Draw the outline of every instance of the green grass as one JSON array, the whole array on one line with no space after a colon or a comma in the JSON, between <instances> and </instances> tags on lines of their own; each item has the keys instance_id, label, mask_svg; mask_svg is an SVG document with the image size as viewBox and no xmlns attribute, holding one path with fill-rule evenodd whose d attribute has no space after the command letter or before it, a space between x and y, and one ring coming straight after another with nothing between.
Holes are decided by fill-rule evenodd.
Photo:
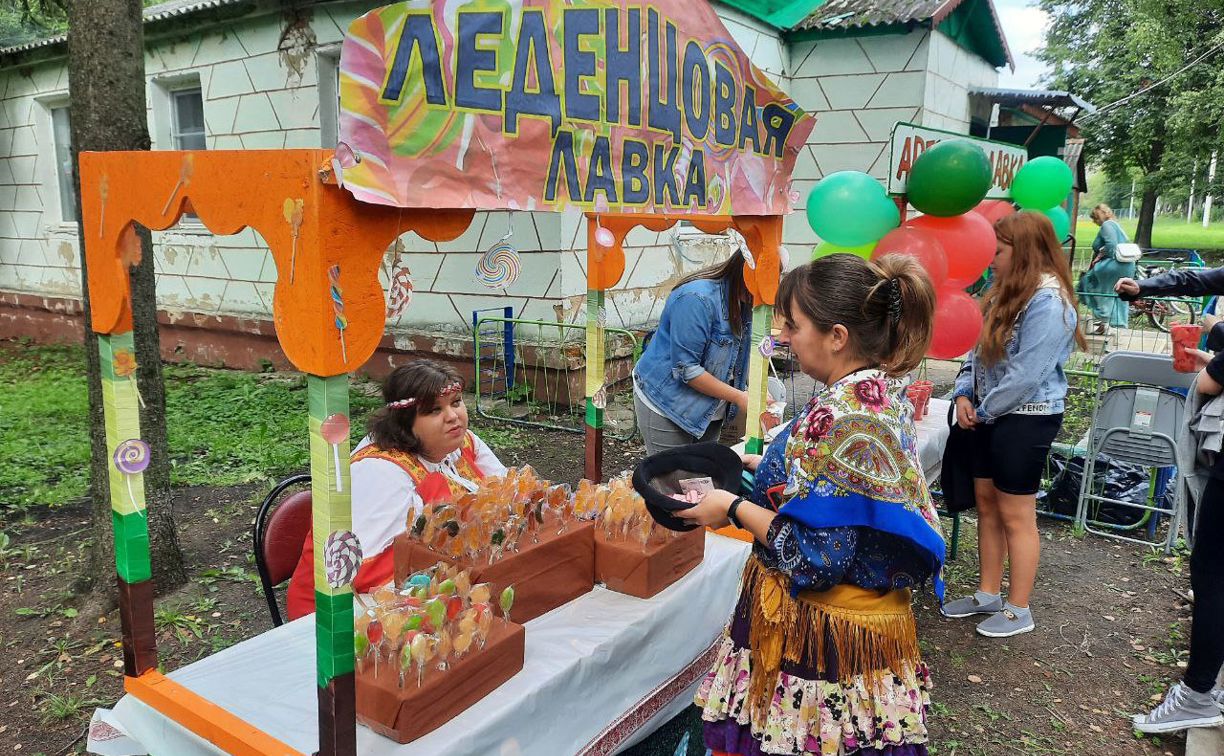
<instances>
[{"instance_id":1,"label":"green grass","mask_svg":"<svg viewBox=\"0 0 1224 756\"><path fill-rule=\"evenodd\" d=\"M1202 227L1201 220L1187 224L1183 218L1169 217L1157 218L1153 229L1153 247L1184 248L1200 250L1224 250L1224 223L1213 223L1206 230ZM1098 231L1098 227L1086 218L1081 218L1077 225L1077 247L1090 249L1092 242ZM1128 235L1133 239L1137 221L1122 218L1119 222Z\"/></svg>"},{"instance_id":2,"label":"green grass","mask_svg":"<svg viewBox=\"0 0 1224 756\"><path fill-rule=\"evenodd\" d=\"M165 370L172 478L176 485L227 485L270 479L308 467L305 378L296 374L259 374L168 365ZM89 467L88 408L84 355L82 347L14 345L0 350L0 402L5 420L0 426L0 517L35 507L64 505L87 495ZM365 416L381 401L354 390L350 400L354 441L363 436Z\"/></svg>"}]
</instances>

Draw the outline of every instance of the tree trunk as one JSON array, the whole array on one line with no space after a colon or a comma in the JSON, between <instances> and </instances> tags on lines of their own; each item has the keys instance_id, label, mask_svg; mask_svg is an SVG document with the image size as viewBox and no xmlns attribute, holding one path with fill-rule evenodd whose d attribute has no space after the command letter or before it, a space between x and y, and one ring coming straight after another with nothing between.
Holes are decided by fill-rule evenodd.
<instances>
[{"instance_id":1,"label":"tree trunk","mask_svg":"<svg viewBox=\"0 0 1224 756\"><path fill-rule=\"evenodd\" d=\"M1157 139L1152 142L1150 149L1148 163L1145 167L1147 176L1144 181L1142 199L1134 241L1140 246L1146 248L1152 248L1152 233L1158 196L1158 187L1151 177L1160 170L1165 147L1162 139Z\"/></svg>"},{"instance_id":2,"label":"tree trunk","mask_svg":"<svg viewBox=\"0 0 1224 756\"><path fill-rule=\"evenodd\" d=\"M80 187L75 155L81 151L147 150L150 146L147 121L141 0L72 0L68 6L69 77L74 174L80 191L97 191L97 187ZM156 317L155 277L151 238L147 230L141 229L142 261L132 270L131 284L138 385L145 405L141 412L142 437L151 447L151 462L145 473L146 502L148 509L153 575L160 589L180 584L186 579L169 492L169 460L165 415L165 396ZM113 544L108 483L109 461L105 444L97 340L89 325L90 305L83 232L79 239L82 262L82 287L86 321L87 368L90 396L91 484L93 524L96 541L82 584L109 592L114 580Z\"/></svg>"}]
</instances>

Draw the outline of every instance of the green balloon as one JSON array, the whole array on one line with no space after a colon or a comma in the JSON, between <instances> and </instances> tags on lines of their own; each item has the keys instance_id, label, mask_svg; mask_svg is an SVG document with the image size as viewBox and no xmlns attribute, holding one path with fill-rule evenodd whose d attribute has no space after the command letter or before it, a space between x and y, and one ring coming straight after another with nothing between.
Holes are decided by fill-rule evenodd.
<instances>
[{"instance_id":1,"label":"green balloon","mask_svg":"<svg viewBox=\"0 0 1224 756\"><path fill-rule=\"evenodd\" d=\"M812 259L814 260L831 255L838 254L851 254L860 257L865 260L870 259L871 255L879 241L853 247L844 247L827 242L822 242L814 249Z\"/></svg>"},{"instance_id":2,"label":"green balloon","mask_svg":"<svg viewBox=\"0 0 1224 756\"><path fill-rule=\"evenodd\" d=\"M810 193L807 202L807 217L812 228L820 238L839 246L854 247L875 242L900 224L899 208L888 196L883 186L875 179L865 173L854 171L842 171L831 174L820 181Z\"/></svg>"},{"instance_id":3,"label":"green balloon","mask_svg":"<svg viewBox=\"0 0 1224 756\"><path fill-rule=\"evenodd\" d=\"M1060 242L1068 238L1070 234L1070 217L1063 207L1060 205L1041 212L1052 222L1056 236Z\"/></svg>"},{"instance_id":4,"label":"green balloon","mask_svg":"<svg viewBox=\"0 0 1224 756\"><path fill-rule=\"evenodd\" d=\"M954 140L940 143L922 153L913 164L907 183L907 198L914 207L924 214L943 217L960 215L974 208L984 199L992 184L992 171L989 159L980 147L966 140Z\"/></svg>"},{"instance_id":5,"label":"green balloon","mask_svg":"<svg viewBox=\"0 0 1224 756\"><path fill-rule=\"evenodd\" d=\"M1022 208L1042 211L1061 204L1070 192L1073 185L1073 175L1069 166L1057 157L1045 156L1028 161L1016 174L1011 187L1012 200Z\"/></svg>"}]
</instances>

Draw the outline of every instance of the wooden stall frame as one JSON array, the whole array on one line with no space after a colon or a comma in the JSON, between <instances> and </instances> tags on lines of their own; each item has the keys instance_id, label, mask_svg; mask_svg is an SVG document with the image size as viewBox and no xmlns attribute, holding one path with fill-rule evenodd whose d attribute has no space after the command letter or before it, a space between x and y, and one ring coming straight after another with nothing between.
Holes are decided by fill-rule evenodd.
<instances>
[{"instance_id":1,"label":"wooden stall frame","mask_svg":"<svg viewBox=\"0 0 1224 756\"><path fill-rule=\"evenodd\" d=\"M331 170L332 151L303 149L266 151L185 151L81 153L81 203L92 310L90 327L99 335L108 454L140 436L136 386L127 367L133 355L129 266L139 263L141 249L134 225L164 231L190 211L215 235L232 235L248 227L259 233L271 251L277 271L272 311L278 340L288 359L308 377L308 416L313 502L319 750L323 756L351 756L356 751L352 586L330 586L323 563L328 536L352 530L347 437L334 451L321 432L325 419L348 415L348 375L371 358L385 330L386 304L378 273L387 246L407 231L436 242L453 240L469 228L475 209L402 209L360 203L338 186ZM745 265L745 279L754 299L749 375L748 451L759 452L763 445L759 416L765 410L767 358L759 345L769 334L780 269L781 216L721 216L677 214L588 213L586 476L602 480L604 296L624 276L624 238L636 225L662 232L683 218L709 234L736 228L745 238L754 263ZM153 593L142 475L112 468L110 485L124 652L125 686L133 695L188 730L223 749L246 756L279 756L296 753L284 744L158 673L153 620ZM609 248L598 245L595 235L602 226L616 239Z\"/></svg>"}]
</instances>

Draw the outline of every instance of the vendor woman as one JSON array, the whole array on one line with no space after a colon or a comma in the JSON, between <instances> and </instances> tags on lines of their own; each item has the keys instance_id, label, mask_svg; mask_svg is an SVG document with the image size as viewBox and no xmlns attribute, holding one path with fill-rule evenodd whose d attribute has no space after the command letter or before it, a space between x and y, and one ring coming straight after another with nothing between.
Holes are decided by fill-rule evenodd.
<instances>
[{"instance_id":1,"label":"vendor woman","mask_svg":"<svg viewBox=\"0 0 1224 756\"><path fill-rule=\"evenodd\" d=\"M364 560L352 587L359 592L370 592L393 578L392 540L407 528L408 517L426 504L452 500L476 487L483 477L503 475L507 470L486 444L468 429L468 415L462 396L463 384L455 370L430 360L421 360L394 370L384 383L383 394L386 405L373 413L368 420L368 434L353 452L351 465L352 527L362 546ZM287 607L290 620L314 612L313 540L309 534L288 591Z\"/></svg>"}]
</instances>

